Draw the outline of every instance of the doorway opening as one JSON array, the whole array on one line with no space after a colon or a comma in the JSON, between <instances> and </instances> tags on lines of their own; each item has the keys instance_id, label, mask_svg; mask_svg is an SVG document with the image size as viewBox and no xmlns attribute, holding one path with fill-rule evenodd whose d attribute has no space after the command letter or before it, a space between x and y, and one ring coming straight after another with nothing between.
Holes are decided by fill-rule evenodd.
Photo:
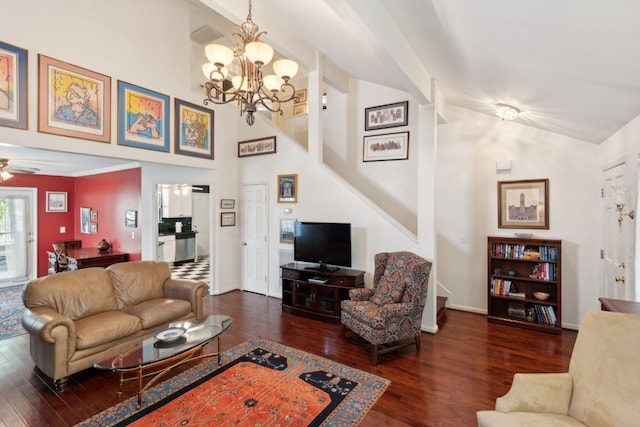
<instances>
[{"instance_id":1,"label":"doorway opening","mask_svg":"<svg viewBox=\"0 0 640 427\"><path fill-rule=\"evenodd\" d=\"M0 287L21 285L34 278L36 270L35 235L33 224L37 221L37 212L35 204L37 190L26 188L1 188L0 193Z\"/></svg>"}]
</instances>

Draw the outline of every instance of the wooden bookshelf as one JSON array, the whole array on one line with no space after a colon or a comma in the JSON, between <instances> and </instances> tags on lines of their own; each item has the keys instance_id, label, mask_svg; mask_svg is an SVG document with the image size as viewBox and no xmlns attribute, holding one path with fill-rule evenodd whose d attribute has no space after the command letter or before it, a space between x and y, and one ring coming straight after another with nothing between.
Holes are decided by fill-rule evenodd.
<instances>
[{"instance_id":1,"label":"wooden bookshelf","mask_svg":"<svg viewBox=\"0 0 640 427\"><path fill-rule=\"evenodd\" d=\"M560 334L562 322L561 287L561 240L488 236L488 284L487 288L488 300L488 321L556 334ZM534 296L535 291L549 293L548 299L540 300Z\"/></svg>"}]
</instances>

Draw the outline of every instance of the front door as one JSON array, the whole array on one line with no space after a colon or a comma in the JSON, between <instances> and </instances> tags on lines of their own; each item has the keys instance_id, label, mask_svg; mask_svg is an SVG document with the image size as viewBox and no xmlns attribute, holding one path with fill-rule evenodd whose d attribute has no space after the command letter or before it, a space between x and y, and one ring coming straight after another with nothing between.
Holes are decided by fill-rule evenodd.
<instances>
[{"instance_id":1,"label":"front door","mask_svg":"<svg viewBox=\"0 0 640 427\"><path fill-rule=\"evenodd\" d=\"M37 218L34 204L36 189L0 188L0 287L23 284L34 278L36 274L35 237L33 230L33 225Z\"/></svg>"},{"instance_id":2,"label":"front door","mask_svg":"<svg viewBox=\"0 0 640 427\"><path fill-rule=\"evenodd\" d=\"M628 243L632 237L629 233L629 218L624 215L622 222L618 222L618 212L615 205L615 189L626 187L625 171L626 163L620 163L603 171L603 211L604 225L603 236L604 240L603 259L603 277L600 295L607 298L620 299L628 299L628 293L632 288L626 285L627 251ZM626 202L625 210L630 209L629 202L630 196Z\"/></svg>"},{"instance_id":3,"label":"front door","mask_svg":"<svg viewBox=\"0 0 640 427\"><path fill-rule=\"evenodd\" d=\"M268 295L268 227L267 184L262 184L243 185L241 220L242 238L242 280L241 289L258 293Z\"/></svg>"}]
</instances>

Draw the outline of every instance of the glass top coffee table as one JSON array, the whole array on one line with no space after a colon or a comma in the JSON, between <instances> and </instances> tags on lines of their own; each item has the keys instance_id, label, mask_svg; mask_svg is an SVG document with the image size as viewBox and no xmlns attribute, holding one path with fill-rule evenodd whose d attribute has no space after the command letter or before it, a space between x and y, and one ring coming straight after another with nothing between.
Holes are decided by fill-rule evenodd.
<instances>
[{"instance_id":1,"label":"glass top coffee table","mask_svg":"<svg viewBox=\"0 0 640 427\"><path fill-rule=\"evenodd\" d=\"M218 357L218 364L221 364L220 349L220 336L233 324L233 320L230 316L222 315L211 315L202 319L193 319L170 323L166 328L159 331L154 335L115 349L107 353L94 363L94 368L113 371L119 373L119 382L118 397L122 394L123 382L136 379L138 383L137 398L137 407L140 408L142 401L142 393L170 370L175 367L187 362L212 357ZM216 352L203 354L203 347L216 340ZM143 386L143 378L150 376L154 377Z\"/></svg>"}]
</instances>

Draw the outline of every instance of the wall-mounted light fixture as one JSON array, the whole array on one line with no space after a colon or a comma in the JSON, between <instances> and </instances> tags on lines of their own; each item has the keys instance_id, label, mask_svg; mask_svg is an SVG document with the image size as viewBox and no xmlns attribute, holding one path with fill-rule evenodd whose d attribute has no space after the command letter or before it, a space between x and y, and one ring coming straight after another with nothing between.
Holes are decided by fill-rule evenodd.
<instances>
[{"instance_id":1,"label":"wall-mounted light fixture","mask_svg":"<svg viewBox=\"0 0 640 427\"><path fill-rule=\"evenodd\" d=\"M635 218L635 212L633 209L625 211L625 205L627 200L628 192L629 188L622 186L612 186L614 202L618 215L617 219L619 226L619 230L621 231L622 224L624 216L628 216L631 220Z\"/></svg>"},{"instance_id":2,"label":"wall-mounted light fixture","mask_svg":"<svg viewBox=\"0 0 640 427\"><path fill-rule=\"evenodd\" d=\"M520 114L521 110L511 105L503 103L499 103L495 105L495 112L497 116L502 120L515 120L519 114Z\"/></svg>"}]
</instances>

